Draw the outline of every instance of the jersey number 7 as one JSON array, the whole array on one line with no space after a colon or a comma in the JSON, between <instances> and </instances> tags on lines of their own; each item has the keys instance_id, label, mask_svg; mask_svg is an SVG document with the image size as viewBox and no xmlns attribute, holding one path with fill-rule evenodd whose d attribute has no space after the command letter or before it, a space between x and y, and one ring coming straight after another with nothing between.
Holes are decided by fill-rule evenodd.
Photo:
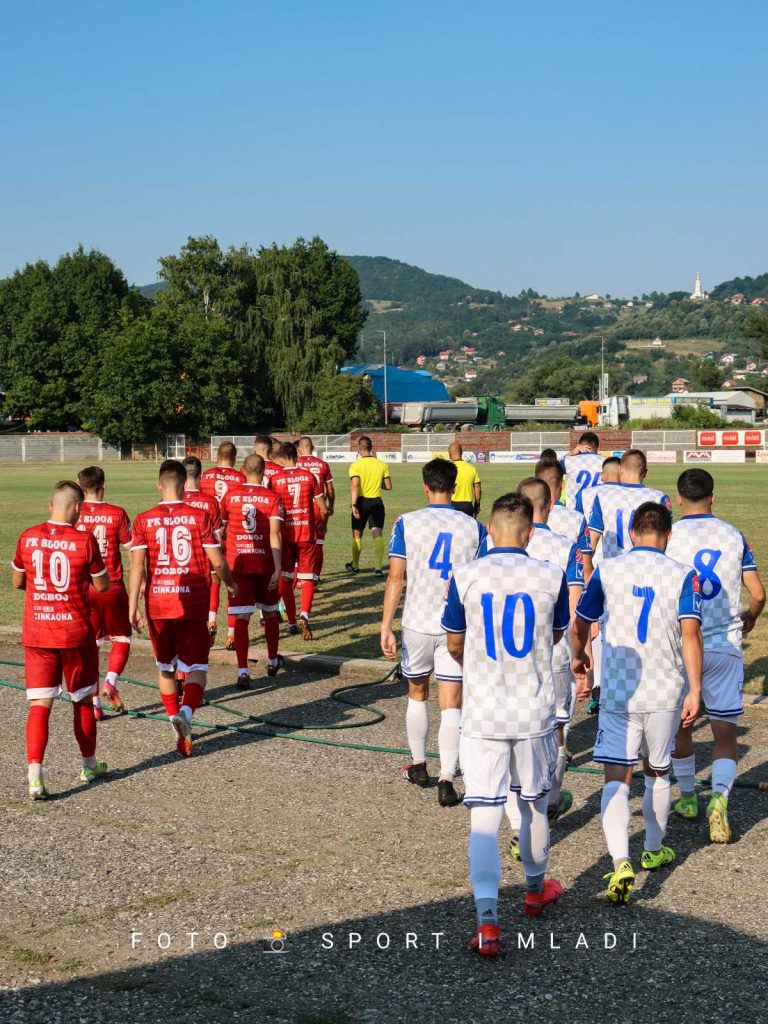
<instances>
[{"instance_id":1,"label":"jersey number 7","mask_svg":"<svg viewBox=\"0 0 768 1024\"><path fill-rule=\"evenodd\" d=\"M633 586L633 596L642 598L643 600L637 624L637 636L639 643L645 645L647 640L649 618L652 605L656 595L654 589L650 587L643 587Z\"/></svg>"}]
</instances>

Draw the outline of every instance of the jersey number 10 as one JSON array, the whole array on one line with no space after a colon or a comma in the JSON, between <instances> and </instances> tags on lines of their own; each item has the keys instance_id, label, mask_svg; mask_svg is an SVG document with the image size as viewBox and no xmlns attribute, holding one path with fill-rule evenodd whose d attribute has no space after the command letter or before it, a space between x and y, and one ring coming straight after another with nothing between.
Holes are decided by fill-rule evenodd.
<instances>
[{"instance_id":1,"label":"jersey number 10","mask_svg":"<svg viewBox=\"0 0 768 1024\"><path fill-rule=\"evenodd\" d=\"M505 596L501 617L501 637L505 651L514 658L525 658L531 651L533 646L535 623L535 609L530 595L521 591ZM495 624L494 593L485 593L480 596L483 615L486 653L491 660L498 661L495 633ZM523 623L523 633L521 645L517 644L514 633L515 622L518 611L520 605Z\"/></svg>"}]
</instances>

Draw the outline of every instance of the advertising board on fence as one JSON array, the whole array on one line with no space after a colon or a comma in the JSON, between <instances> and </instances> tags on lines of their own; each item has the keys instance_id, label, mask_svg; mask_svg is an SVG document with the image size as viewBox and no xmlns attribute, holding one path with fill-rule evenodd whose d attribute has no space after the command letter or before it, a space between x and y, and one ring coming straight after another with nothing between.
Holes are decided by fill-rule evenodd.
<instances>
[{"instance_id":1,"label":"advertising board on fence","mask_svg":"<svg viewBox=\"0 0 768 1024\"><path fill-rule=\"evenodd\" d=\"M710 451L692 450L683 452L685 463L722 463L734 464L746 462L746 452L743 450L721 451L709 450Z\"/></svg>"},{"instance_id":2,"label":"advertising board on fence","mask_svg":"<svg viewBox=\"0 0 768 1024\"><path fill-rule=\"evenodd\" d=\"M357 452L337 450L324 450L321 456L327 463L354 462L358 457Z\"/></svg>"},{"instance_id":3,"label":"advertising board on fence","mask_svg":"<svg viewBox=\"0 0 768 1024\"><path fill-rule=\"evenodd\" d=\"M378 460L387 463L398 463L402 462L402 453L399 451L380 451L376 453Z\"/></svg>"},{"instance_id":4,"label":"advertising board on fence","mask_svg":"<svg viewBox=\"0 0 768 1024\"><path fill-rule=\"evenodd\" d=\"M703 447L758 447L764 445L766 431L761 429L752 430L706 430L698 431L698 446Z\"/></svg>"},{"instance_id":5,"label":"advertising board on fence","mask_svg":"<svg viewBox=\"0 0 768 1024\"><path fill-rule=\"evenodd\" d=\"M759 464L768 464L768 450L759 450L755 452L755 462Z\"/></svg>"},{"instance_id":6,"label":"advertising board on fence","mask_svg":"<svg viewBox=\"0 0 768 1024\"><path fill-rule=\"evenodd\" d=\"M677 452L673 450L664 450L652 451L650 450L646 452L647 463L652 464L658 464L677 463Z\"/></svg>"},{"instance_id":7,"label":"advertising board on fence","mask_svg":"<svg viewBox=\"0 0 768 1024\"><path fill-rule=\"evenodd\" d=\"M503 451L491 451L489 454L489 463L509 463L536 462L539 458L539 452Z\"/></svg>"}]
</instances>

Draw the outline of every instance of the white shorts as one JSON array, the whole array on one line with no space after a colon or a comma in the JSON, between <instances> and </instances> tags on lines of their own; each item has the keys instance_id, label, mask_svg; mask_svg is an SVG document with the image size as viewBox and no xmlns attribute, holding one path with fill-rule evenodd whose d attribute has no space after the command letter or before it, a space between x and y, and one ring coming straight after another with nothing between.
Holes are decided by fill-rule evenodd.
<instances>
[{"instance_id":1,"label":"white shorts","mask_svg":"<svg viewBox=\"0 0 768 1024\"><path fill-rule=\"evenodd\" d=\"M570 668L568 667L553 673L556 708L556 716L558 724L562 725L570 722L573 712L573 698L575 679Z\"/></svg>"},{"instance_id":2,"label":"white shorts","mask_svg":"<svg viewBox=\"0 0 768 1024\"><path fill-rule=\"evenodd\" d=\"M476 806L505 805L510 789L527 801L535 801L549 792L556 767L558 747L555 731L542 736L519 739L492 739L461 734L459 755L464 781L465 791L464 804L469 807Z\"/></svg>"},{"instance_id":3,"label":"white shorts","mask_svg":"<svg viewBox=\"0 0 768 1024\"><path fill-rule=\"evenodd\" d=\"M599 712L597 736L594 747L593 760L600 763L634 766L640 756L647 757L651 768L661 772L668 771L671 765L671 756L681 717L681 710L631 713L605 710L601 707Z\"/></svg>"},{"instance_id":4,"label":"white shorts","mask_svg":"<svg viewBox=\"0 0 768 1024\"><path fill-rule=\"evenodd\" d=\"M420 633L411 629L402 628L402 674L407 679L428 676L433 673L438 681L462 682L461 666L452 658L447 649L447 642L445 634L433 635Z\"/></svg>"},{"instance_id":5,"label":"white shorts","mask_svg":"<svg viewBox=\"0 0 768 1024\"><path fill-rule=\"evenodd\" d=\"M735 718L743 714L742 692L744 679L743 659L738 654L721 651L705 651L703 659L702 684L702 698L709 718L718 720Z\"/></svg>"}]
</instances>

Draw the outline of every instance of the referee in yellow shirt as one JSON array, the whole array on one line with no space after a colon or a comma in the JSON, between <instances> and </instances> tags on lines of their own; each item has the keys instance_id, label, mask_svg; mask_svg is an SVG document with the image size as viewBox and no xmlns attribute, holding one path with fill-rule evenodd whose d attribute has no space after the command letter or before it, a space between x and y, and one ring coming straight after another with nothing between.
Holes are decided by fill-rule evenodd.
<instances>
[{"instance_id":1,"label":"referee in yellow shirt","mask_svg":"<svg viewBox=\"0 0 768 1024\"><path fill-rule=\"evenodd\" d=\"M457 478L453 496L452 507L461 511L474 518L480 511L482 489L479 475L475 464L463 461L463 447L457 442L453 442L449 447L449 457L457 466Z\"/></svg>"},{"instance_id":2,"label":"referee in yellow shirt","mask_svg":"<svg viewBox=\"0 0 768 1024\"><path fill-rule=\"evenodd\" d=\"M383 577L383 562L385 545L382 533L385 519L385 509L382 497L382 490L391 490L392 484L388 466L374 457L371 438L363 435L358 442L358 459L350 466L349 473L351 481L351 523L353 536L352 551L352 560L344 566L349 574L358 574L363 534L366 524L370 524L374 548L374 576Z\"/></svg>"}]
</instances>

